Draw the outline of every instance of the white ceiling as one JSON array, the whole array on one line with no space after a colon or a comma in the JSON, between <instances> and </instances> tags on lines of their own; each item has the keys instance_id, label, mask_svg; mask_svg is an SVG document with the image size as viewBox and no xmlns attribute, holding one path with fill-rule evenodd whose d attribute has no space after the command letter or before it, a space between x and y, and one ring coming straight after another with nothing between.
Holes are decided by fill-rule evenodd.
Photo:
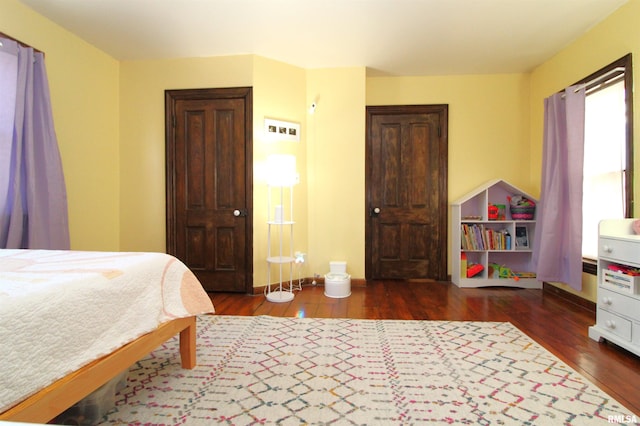
<instances>
[{"instance_id":1,"label":"white ceiling","mask_svg":"<svg viewBox=\"0 0 640 426\"><path fill-rule=\"evenodd\" d=\"M624 4L628 0L19 0L25 4L119 60L138 60L247 54L256 54L305 68L367 66L370 74L415 75L506 73L526 72L547 60Z\"/></svg>"}]
</instances>

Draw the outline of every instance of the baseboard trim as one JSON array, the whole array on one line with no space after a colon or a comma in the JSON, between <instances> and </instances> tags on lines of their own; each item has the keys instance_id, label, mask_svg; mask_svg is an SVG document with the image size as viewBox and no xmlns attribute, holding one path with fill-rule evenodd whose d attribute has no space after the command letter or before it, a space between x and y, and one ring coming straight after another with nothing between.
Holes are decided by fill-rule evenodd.
<instances>
[{"instance_id":1,"label":"baseboard trim","mask_svg":"<svg viewBox=\"0 0 640 426\"><path fill-rule=\"evenodd\" d=\"M550 294L560 298L570 303L572 303L586 309L595 314L597 306L596 303L569 292L556 286L550 284L546 282L543 282L543 294Z\"/></svg>"}]
</instances>

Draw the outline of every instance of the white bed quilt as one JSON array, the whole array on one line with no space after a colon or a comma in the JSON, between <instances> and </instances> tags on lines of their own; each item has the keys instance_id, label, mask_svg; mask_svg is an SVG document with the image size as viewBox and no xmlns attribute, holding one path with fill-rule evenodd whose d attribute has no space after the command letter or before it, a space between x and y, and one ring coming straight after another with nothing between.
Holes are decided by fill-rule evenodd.
<instances>
[{"instance_id":1,"label":"white bed quilt","mask_svg":"<svg viewBox=\"0 0 640 426\"><path fill-rule=\"evenodd\" d=\"M167 254L153 253L90 252L43 250L0 250L0 412L5 411L18 402L66 375L155 329L161 324L172 319L215 312L211 301L195 276L181 261Z\"/></svg>"}]
</instances>

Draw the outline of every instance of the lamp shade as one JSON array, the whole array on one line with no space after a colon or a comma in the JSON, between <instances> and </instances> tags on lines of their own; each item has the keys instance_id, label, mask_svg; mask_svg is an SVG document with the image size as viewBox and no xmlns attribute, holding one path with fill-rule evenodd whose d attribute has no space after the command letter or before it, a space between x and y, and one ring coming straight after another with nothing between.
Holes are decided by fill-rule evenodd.
<instances>
[{"instance_id":1,"label":"lamp shade","mask_svg":"<svg viewBox=\"0 0 640 426\"><path fill-rule=\"evenodd\" d=\"M272 154L267 159L267 181L270 186L291 186L297 183L296 163L296 159L294 155L280 154Z\"/></svg>"}]
</instances>

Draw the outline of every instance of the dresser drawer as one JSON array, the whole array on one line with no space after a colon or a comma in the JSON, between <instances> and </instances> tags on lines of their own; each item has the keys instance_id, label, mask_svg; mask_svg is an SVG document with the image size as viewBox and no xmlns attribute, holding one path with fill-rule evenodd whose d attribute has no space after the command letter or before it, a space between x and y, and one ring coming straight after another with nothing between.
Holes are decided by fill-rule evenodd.
<instances>
[{"instance_id":1,"label":"dresser drawer","mask_svg":"<svg viewBox=\"0 0 640 426\"><path fill-rule=\"evenodd\" d=\"M632 263L640 266L640 251L638 241L616 239L614 238L601 237L599 240L598 249L598 253L599 257L607 258L621 264Z\"/></svg>"},{"instance_id":2,"label":"dresser drawer","mask_svg":"<svg viewBox=\"0 0 640 426\"><path fill-rule=\"evenodd\" d=\"M599 327L628 341L631 341L631 333L632 323L628 320L602 309L598 308L597 311L597 323Z\"/></svg>"},{"instance_id":3,"label":"dresser drawer","mask_svg":"<svg viewBox=\"0 0 640 426\"><path fill-rule=\"evenodd\" d=\"M624 295L606 288L600 287L598 289L598 307L611 312L628 317L636 321L640 322L640 299Z\"/></svg>"}]
</instances>

